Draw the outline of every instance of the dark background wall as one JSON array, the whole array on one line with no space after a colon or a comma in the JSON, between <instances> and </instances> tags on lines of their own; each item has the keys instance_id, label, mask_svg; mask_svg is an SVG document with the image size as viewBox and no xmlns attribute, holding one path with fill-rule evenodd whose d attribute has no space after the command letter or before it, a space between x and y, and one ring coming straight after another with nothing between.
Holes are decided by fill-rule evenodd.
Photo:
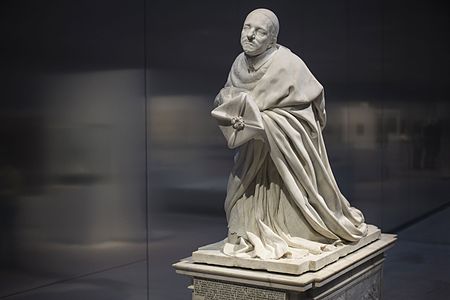
<instances>
[{"instance_id":1,"label":"dark background wall","mask_svg":"<svg viewBox=\"0 0 450 300\"><path fill-rule=\"evenodd\" d=\"M146 298L146 148L145 141L144 20L143 1L96 1L1 1L0 8L1 56L0 127L0 297L26 299L126 299L133 295L142 295L138 299Z\"/></svg>"},{"instance_id":2,"label":"dark background wall","mask_svg":"<svg viewBox=\"0 0 450 300\"><path fill-rule=\"evenodd\" d=\"M450 170L450 106L446 90L449 80L449 9L443 1L161 1L3 1L0 5L1 56L0 129L0 297L11 299L188 299L187 279L175 274L170 265L202 245L222 239L227 232L223 206L227 177L232 165L233 152L226 149L224 139L209 115L214 97L223 85L232 62L240 51L239 36L243 20L248 12L257 7L271 8L280 18L279 43L289 48L303 59L325 88L329 121L324 133L332 166L341 189L352 204L363 211L368 221L390 232L397 232L448 206ZM434 232L445 232L445 227L436 227ZM423 242L428 237L421 235L415 238Z\"/></svg>"}]
</instances>

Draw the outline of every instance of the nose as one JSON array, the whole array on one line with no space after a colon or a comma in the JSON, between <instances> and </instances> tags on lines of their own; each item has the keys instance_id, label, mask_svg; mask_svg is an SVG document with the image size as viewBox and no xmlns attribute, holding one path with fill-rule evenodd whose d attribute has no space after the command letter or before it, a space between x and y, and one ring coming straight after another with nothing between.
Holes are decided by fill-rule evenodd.
<instances>
[{"instance_id":1,"label":"nose","mask_svg":"<svg viewBox=\"0 0 450 300\"><path fill-rule=\"evenodd\" d=\"M253 40L255 37L255 30L252 28L248 30L247 35L248 40Z\"/></svg>"}]
</instances>

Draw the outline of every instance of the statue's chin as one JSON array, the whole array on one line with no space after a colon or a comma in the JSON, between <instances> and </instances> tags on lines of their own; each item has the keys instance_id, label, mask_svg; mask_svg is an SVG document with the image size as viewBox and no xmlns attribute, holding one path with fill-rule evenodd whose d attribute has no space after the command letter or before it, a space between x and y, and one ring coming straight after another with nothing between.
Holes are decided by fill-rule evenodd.
<instances>
[{"instance_id":1,"label":"statue's chin","mask_svg":"<svg viewBox=\"0 0 450 300\"><path fill-rule=\"evenodd\" d=\"M253 50L249 50L243 49L244 53L248 56L252 56L250 57L256 56L260 54L258 51Z\"/></svg>"},{"instance_id":2,"label":"statue's chin","mask_svg":"<svg viewBox=\"0 0 450 300\"><path fill-rule=\"evenodd\" d=\"M259 55L257 54L259 49L256 48L251 46L252 45L243 44L242 47L245 54L249 56L254 56Z\"/></svg>"}]
</instances>

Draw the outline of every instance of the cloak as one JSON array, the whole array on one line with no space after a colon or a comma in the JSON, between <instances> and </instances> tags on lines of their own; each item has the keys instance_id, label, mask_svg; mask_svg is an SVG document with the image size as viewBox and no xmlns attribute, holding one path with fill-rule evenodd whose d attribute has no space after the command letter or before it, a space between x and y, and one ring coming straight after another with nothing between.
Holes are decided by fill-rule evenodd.
<instances>
[{"instance_id":1,"label":"cloak","mask_svg":"<svg viewBox=\"0 0 450 300\"><path fill-rule=\"evenodd\" d=\"M321 132L326 122L324 91L322 86L311 73L303 61L284 46L277 45L278 49L267 61L256 70L252 69L243 53L238 56L233 64L225 86L216 98L215 104L219 106L228 103L227 95L244 93L248 101L253 101L259 109L263 126L260 136L251 139L241 146L235 157L235 164L229 177L225 207L229 228L228 241L222 250L227 255L246 257L258 257L264 259L276 259L284 257L300 257L310 253L316 254L332 249L337 242L356 242L368 232L362 213L350 205L339 189L329 163Z\"/></svg>"}]
</instances>

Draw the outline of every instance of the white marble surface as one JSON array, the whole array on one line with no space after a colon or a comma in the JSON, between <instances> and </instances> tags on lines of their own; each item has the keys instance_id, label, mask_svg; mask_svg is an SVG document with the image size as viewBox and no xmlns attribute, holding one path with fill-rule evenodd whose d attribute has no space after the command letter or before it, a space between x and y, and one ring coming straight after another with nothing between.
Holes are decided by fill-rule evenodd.
<instances>
[{"instance_id":1,"label":"white marble surface","mask_svg":"<svg viewBox=\"0 0 450 300\"><path fill-rule=\"evenodd\" d=\"M389 234L381 234L380 238L374 242L358 250L315 272L309 272L299 275L293 275L274 273L265 271L226 267L195 263L193 262L191 257L184 259L173 265L177 273L195 277L236 283L294 291L305 291L313 287L320 287L365 263L392 247L396 240L396 236Z\"/></svg>"},{"instance_id":2,"label":"white marble surface","mask_svg":"<svg viewBox=\"0 0 450 300\"><path fill-rule=\"evenodd\" d=\"M277 43L280 25L277 16L267 9L256 9L248 14L242 27L241 36L242 53L238 55L231 67L225 86L218 94L214 102L216 107L212 113L223 133L230 148L239 147L229 179L225 204L229 232L227 240L221 250L228 255L243 258L259 258L268 261L268 267L256 266L270 270L297 274L309 270L310 266L303 265L294 267L287 265L281 269L271 267L273 259L298 258L312 254L326 253L334 249L334 244L340 241L356 243L367 235L368 227L361 211L351 205L340 191L329 163L322 132L326 122L324 88L301 59L287 48ZM255 260L249 266L245 260L237 260L239 266L255 268ZM210 257L216 264L220 256L202 256L202 260ZM320 262L334 261L329 253ZM195 253L194 257L200 260L200 253ZM312 266L316 270L324 265Z\"/></svg>"},{"instance_id":3,"label":"white marble surface","mask_svg":"<svg viewBox=\"0 0 450 300\"><path fill-rule=\"evenodd\" d=\"M315 255L311 254L301 258L264 259L239 257L226 255L222 251L224 241L202 247L198 250L192 253L192 262L235 267L262 270L281 273L298 275L310 271L316 271L346 255L363 247L378 239L381 234L380 230L375 226L369 225L368 235L364 237L355 244L345 244L337 246L334 250Z\"/></svg>"}]
</instances>

